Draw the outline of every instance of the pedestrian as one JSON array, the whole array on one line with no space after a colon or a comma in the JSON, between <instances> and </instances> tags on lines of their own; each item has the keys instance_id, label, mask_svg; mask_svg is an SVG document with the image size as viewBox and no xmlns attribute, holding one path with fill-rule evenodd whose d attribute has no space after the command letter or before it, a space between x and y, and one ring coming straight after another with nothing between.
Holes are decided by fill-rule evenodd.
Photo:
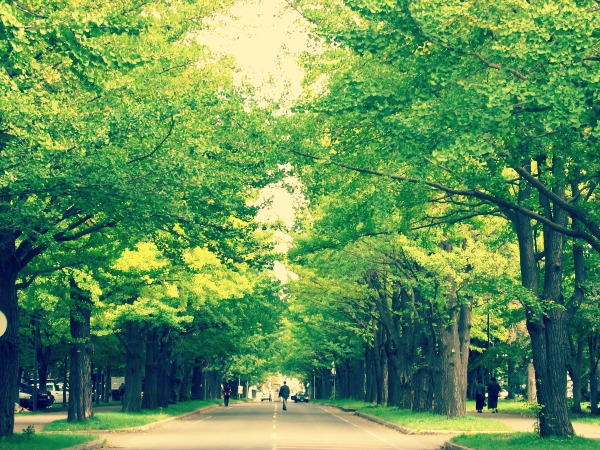
<instances>
[{"instance_id":1,"label":"pedestrian","mask_svg":"<svg viewBox=\"0 0 600 450\"><path fill-rule=\"evenodd\" d=\"M125 384L123 383L122 382L119 388L119 398L123 404L123 402L125 393Z\"/></svg>"},{"instance_id":2,"label":"pedestrian","mask_svg":"<svg viewBox=\"0 0 600 450\"><path fill-rule=\"evenodd\" d=\"M485 397L486 389L481 379L478 379L475 387L475 391L476 409L478 413L482 413L482 410L485 405Z\"/></svg>"},{"instance_id":3,"label":"pedestrian","mask_svg":"<svg viewBox=\"0 0 600 450\"><path fill-rule=\"evenodd\" d=\"M282 397L283 408L281 409L286 410L287 410L287 400L290 394L290 392L289 385L288 387L285 380L280 388L278 394L281 399Z\"/></svg>"},{"instance_id":4,"label":"pedestrian","mask_svg":"<svg viewBox=\"0 0 600 450\"><path fill-rule=\"evenodd\" d=\"M497 405L498 407L498 399L501 388L500 384L497 382L495 377L492 377L490 382L487 387L488 393L488 409L491 409L493 414L498 412Z\"/></svg>"},{"instance_id":5,"label":"pedestrian","mask_svg":"<svg viewBox=\"0 0 600 450\"><path fill-rule=\"evenodd\" d=\"M226 382L223 389L224 399L224 406L227 407L228 407L230 395L231 393L231 388L228 383L229 382Z\"/></svg>"}]
</instances>

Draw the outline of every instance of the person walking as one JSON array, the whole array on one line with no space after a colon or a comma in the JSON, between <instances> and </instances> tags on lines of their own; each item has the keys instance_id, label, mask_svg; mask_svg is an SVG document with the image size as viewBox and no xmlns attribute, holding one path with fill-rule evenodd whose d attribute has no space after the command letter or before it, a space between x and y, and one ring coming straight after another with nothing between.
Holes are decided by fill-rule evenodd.
<instances>
[{"instance_id":1,"label":"person walking","mask_svg":"<svg viewBox=\"0 0 600 450\"><path fill-rule=\"evenodd\" d=\"M476 409L478 413L482 413L483 408L485 405L485 397L486 389L481 379L478 379L475 387L475 391Z\"/></svg>"},{"instance_id":2,"label":"person walking","mask_svg":"<svg viewBox=\"0 0 600 450\"><path fill-rule=\"evenodd\" d=\"M492 377L490 382L487 387L488 393L488 409L492 409L492 413L498 413L498 399L501 388L500 384L497 382L495 377Z\"/></svg>"},{"instance_id":3,"label":"person walking","mask_svg":"<svg viewBox=\"0 0 600 450\"><path fill-rule=\"evenodd\" d=\"M287 401L290 394L290 392L289 385L288 387L285 380L280 388L278 394L280 398L282 398L283 407L282 408L283 410L287 410Z\"/></svg>"},{"instance_id":4,"label":"person walking","mask_svg":"<svg viewBox=\"0 0 600 450\"><path fill-rule=\"evenodd\" d=\"M224 399L224 406L227 407L229 403L229 400L231 392L231 388L228 383L229 382L226 382L223 389Z\"/></svg>"}]
</instances>

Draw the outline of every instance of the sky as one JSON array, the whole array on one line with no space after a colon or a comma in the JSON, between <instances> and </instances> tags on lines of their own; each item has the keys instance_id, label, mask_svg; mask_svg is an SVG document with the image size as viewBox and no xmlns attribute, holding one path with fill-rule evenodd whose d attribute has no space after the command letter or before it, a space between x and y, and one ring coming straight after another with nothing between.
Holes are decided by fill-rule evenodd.
<instances>
[{"instance_id":1,"label":"sky","mask_svg":"<svg viewBox=\"0 0 600 450\"><path fill-rule=\"evenodd\" d=\"M228 14L221 14L205 22L210 28L198 33L198 40L218 53L234 55L240 70L236 75L236 80L248 82L257 87L257 97L273 100L288 102L301 94L301 83L303 72L296 62L299 54L311 46L302 18L298 12L290 8L284 0L240 0L231 9Z\"/></svg>"},{"instance_id":2,"label":"sky","mask_svg":"<svg viewBox=\"0 0 600 450\"><path fill-rule=\"evenodd\" d=\"M227 14L220 14L205 22L209 27L198 34L197 38L199 42L210 47L214 53L234 56L239 70L235 76L236 83L251 83L256 89L256 98L278 101L285 110L295 98L301 95L303 72L297 63L297 59L300 53L311 48L310 41L301 17L298 12L290 8L284 0L239 0ZM258 201L269 205L258 212L257 220L266 223L280 221L291 229L293 225L294 209L304 200L289 192L284 185L300 188L298 179L288 175L282 183L268 186L262 190ZM275 231L275 250L285 253L292 243L292 237L281 231ZM277 261L274 268L275 276L285 283L296 276L285 267L281 262Z\"/></svg>"}]
</instances>

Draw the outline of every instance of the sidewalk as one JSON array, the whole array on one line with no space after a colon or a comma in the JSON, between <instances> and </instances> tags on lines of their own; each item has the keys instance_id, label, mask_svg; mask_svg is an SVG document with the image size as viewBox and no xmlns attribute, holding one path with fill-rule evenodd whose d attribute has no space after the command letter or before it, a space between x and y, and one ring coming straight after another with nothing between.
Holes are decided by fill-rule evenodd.
<instances>
[{"instance_id":1,"label":"sidewalk","mask_svg":"<svg viewBox=\"0 0 600 450\"><path fill-rule=\"evenodd\" d=\"M468 414L474 416L495 419L511 427L514 431L525 432L535 432L536 420L516 414L501 413L491 414L479 414L469 411ZM598 426L588 424L573 422L574 429L577 436L589 439L600 440L600 427Z\"/></svg>"},{"instance_id":2,"label":"sidewalk","mask_svg":"<svg viewBox=\"0 0 600 450\"><path fill-rule=\"evenodd\" d=\"M67 408L63 408L62 406L53 406L45 410L35 414L23 413L15 413L14 433L21 433L22 429L27 429L28 426L33 425L36 432L41 431L47 424L56 420L65 419L67 418ZM93 405L93 412L121 410L121 402L114 402L116 403L102 404L97 406Z\"/></svg>"},{"instance_id":3,"label":"sidewalk","mask_svg":"<svg viewBox=\"0 0 600 450\"><path fill-rule=\"evenodd\" d=\"M466 413L481 418L494 419L508 426L515 432L534 432L536 425L536 419L517 414L503 413L490 413L478 414L473 410ZM405 434L444 434L449 435L448 441L453 436L468 433L479 433L477 432L468 432L457 430L453 431L449 430L420 430L409 428L388 422L377 417L354 410L345 409L336 405L323 404L337 408L347 412L352 412L357 415L366 419L376 422L394 429ZM573 422L573 425L576 435L587 439L600 440L600 426ZM460 446L448 445L444 448L460 448ZM496 431L489 431L486 433L493 433Z\"/></svg>"}]
</instances>

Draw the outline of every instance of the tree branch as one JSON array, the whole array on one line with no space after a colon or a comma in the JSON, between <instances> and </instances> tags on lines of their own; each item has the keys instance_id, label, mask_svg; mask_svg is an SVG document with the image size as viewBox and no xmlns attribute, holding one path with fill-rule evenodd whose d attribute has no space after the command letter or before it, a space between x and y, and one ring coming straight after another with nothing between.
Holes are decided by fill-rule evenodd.
<instances>
[{"instance_id":1,"label":"tree branch","mask_svg":"<svg viewBox=\"0 0 600 450\"><path fill-rule=\"evenodd\" d=\"M527 76L516 70L511 68L504 67L498 64L493 63L485 58L479 53L475 51L469 51L456 48L444 43L434 40L430 41L436 44L447 50L465 54L467 55L474 56L487 66L493 69L501 71L502 70L506 71L512 74L518 78L522 80L527 80Z\"/></svg>"},{"instance_id":2,"label":"tree branch","mask_svg":"<svg viewBox=\"0 0 600 450\"><path fill-rule=\"evenodd\" d=\"M131 160L127 161L127 164L131 164L151 157L157 152L161 149L164 144L171 135L175 125L175 121L172 115L171 118L171 123L168 130L166 135L156 146L151 152L147 154Z\"/></svg>"},{"instance_id":3,"label":"tree branch","mask_svg":"<svg viewBox=\"0 0 600 450\"><path fill-rule=\"evenodd\" d=\"M60 242L65 242L72 241L78 239L83 236L88 235L92 233L100 230L104 228L115 226L117 222L110 221L105 222L101 222L75 233L66 235L66 232L60 232L55 234L54 237L55 241Z\"/></svg>"},{"instance_id":4,"label":"tree branch","mask_svg":"<svg viewBox=\"0 0 600 450\"><path fill-rule=\"evenodd\" d=\"M513 210L541 223L562 234L576 238L582 239L590 244L596 251L600 252L600 238L596 239L594 234L591 235L582 231L575 231L557 224L553 222L549 219L524 207L501 198L473 189L457 189L448 187L438 183L397 175L391 175L375 170L357 167L293 150L289 150L293 153L299 156L319 161L326 161L330 164L347 170L394 180L398 181L424 185L433 189L461 196L474 197L507 209ZM593 224L590 220L586 218L587 222Z\"/></svg>"}]
</instances>

